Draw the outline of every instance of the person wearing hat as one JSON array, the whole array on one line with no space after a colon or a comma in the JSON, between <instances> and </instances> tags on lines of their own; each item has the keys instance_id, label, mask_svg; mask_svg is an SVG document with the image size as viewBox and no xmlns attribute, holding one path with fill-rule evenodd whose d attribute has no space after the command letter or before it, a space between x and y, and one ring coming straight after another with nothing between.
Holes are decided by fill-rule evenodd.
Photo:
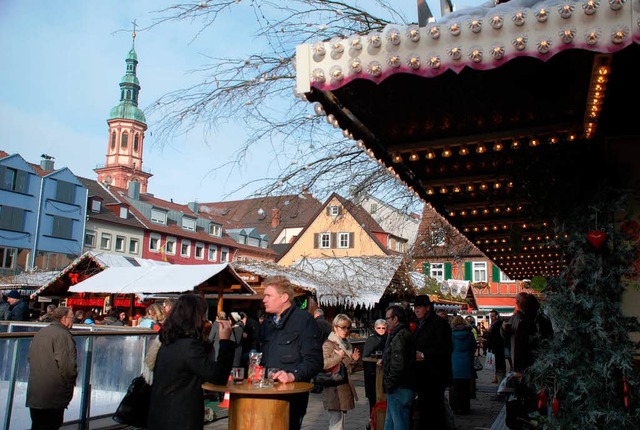
<instances>
[{"instance_id":1,"label":"person wearing hat","mask_svg":"<svg viewBox=\"0 0 640 430\"><path fill-rule=\"evenodd\" d=\"M415 297L414 308L418 320L418 324L414 334L416 342L416 373L418 400L418 407L420 419L418 429L447 429L447 413L444 394L446 389L452 382L452 331L449 323L434 312L433 306L428 295L419 295Z\"/></svg>"},{"instance_id":2,"label":"person wearing hat","mask_svg":"<svg viewBox=\"0 0 640 430\"><path fill-rule=\"evenodd\" d=\"M11 290L7 296L7 300L9 304L9 312L10 310L9 320L16 321L29 321L29 309L28 305L22 298L20 294L17 290Z\"/></svg>"}]
</instances>

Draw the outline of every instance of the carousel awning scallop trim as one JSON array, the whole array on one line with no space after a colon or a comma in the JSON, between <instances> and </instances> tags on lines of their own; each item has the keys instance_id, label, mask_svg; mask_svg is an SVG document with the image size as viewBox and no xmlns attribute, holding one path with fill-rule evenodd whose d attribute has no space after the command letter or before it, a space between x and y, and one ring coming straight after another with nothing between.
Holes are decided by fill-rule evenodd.
<instances>
[{"instance_id":1,"label":"carousel awning scallop trim","mask_svg":"<svg viewBox=\"0 0 640 430\"><path fill-rule=\"evenodd\" d=\"M332 306L340 305L348 307L360 306L368 309L373 308L383 295L391 283L402 261L402 256L386 256L382 257L353 257L319 258L305 258L296 262L293 266L302 271L325 280L325 283L315 291L319 305Z\"/></svg>"},{"instance_id":2,"label":"carousel awning scallop trim","mask_svg":"<svg viewBox=\"0 0 640 430\"><path fill-rule=\"evenodd\" d=\"M578 2L563 0L538 1L526 0L514 0L496 5L492 1L482 6L468 8L446 15L438 22L431 23L425 27L397 25L388 25L383 31L299 45L296 52L297 90L299 94L309 92L312 87L322 90L335 90L356 79L367 79L378 83L395 74L407 73L425 77L435 77L450 69L457 74L466 67L481 70L496 68L516 57L526 56L547 60L559 52L570 49L581 49L604 53L611 53L622 49L633 42L640 43L640 0L586 0Z\"/></svg>"}]
</instances>

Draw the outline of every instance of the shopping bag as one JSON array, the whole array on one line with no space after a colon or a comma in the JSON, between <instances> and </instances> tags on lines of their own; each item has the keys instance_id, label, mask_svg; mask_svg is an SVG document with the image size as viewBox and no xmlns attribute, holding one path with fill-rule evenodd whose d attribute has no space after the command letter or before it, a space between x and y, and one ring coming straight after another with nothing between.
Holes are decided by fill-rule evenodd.
<instances>
[{"instance_id":1,"label":"shopping bag","mask_svg":"<svg viewBox=\"0 0 640 430\"><path fill-rule=\"evenodd\" d=\"M474 370L476 371L480 371L484 368L483 363L479 356L475 356L474 361Z\"/></svg>"},{"instance_id":2,"label":"shopping bag","mask_svg":"<svg viewBox=\"0 0 640 430\"><path fill-rule=\"evenodd\" d=\"M495 371L495 356L493 352L487 352L484 365L484 368Z\"/></svg>"},{"instance_id":3,"label":"shopping bag","mask_svg":"<svg viewBox=\"0 0 640 430\"><path fill-rule=\"evenodd\" d=\"M143 376L139 376L133 379L126 393L115 412L112 419L118 423L140 428L146 428L147 424L147 417L149 409L151 390L151 386L145 380Z\"/></svg>"}]
</instances>

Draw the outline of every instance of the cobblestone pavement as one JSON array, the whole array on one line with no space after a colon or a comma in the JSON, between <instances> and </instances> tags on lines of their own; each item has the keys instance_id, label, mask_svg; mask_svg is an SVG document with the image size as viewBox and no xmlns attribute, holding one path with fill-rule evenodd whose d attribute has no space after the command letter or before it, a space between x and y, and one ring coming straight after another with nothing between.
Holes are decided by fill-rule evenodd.
<instances>
[{"instance_id":1,"label":"cobblestone pavement","mask_svg":"<svg viewBox=\"0 0 640 430\"><path fill-rule=\"evenodd\" d=\"M497 384L491 383L493 371L481 370L476 381L476 398L471 400L471 412L467 415L455 415L456 430L477 430L488 429L497 430L506 429L501 411L504 405L502 401L495 401L490 398L495 395ZM359 398L354 409L347 412L345 426L345 430L365 430L366 426L369 421L368 402L364 394L364 387L363 374L360 370L352 375ZM322 394L311 393L308 408L302 426L302 430L326 430L328 426L328 418L322 404ZM216 411L217 418L214 422L206 424L204 430L220 430L228 428L227 412L224 408Z\"/></svg>"}]
</instances>

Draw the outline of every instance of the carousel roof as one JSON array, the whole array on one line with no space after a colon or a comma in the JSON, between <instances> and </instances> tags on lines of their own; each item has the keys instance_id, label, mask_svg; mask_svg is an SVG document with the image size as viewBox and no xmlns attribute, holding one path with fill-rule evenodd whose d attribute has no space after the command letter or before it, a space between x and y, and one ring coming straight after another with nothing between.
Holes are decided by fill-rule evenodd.
<instances>
[{"instance_id":1,"label":"carousel roof","mask_svg":"<svg viewBox=\"0 0 640 430\"><path fill-rule=\"evenodd\" d=\"M389 25L382 31L297 46L297 92L311 102L318 102L314 110L335 127L341 127L362 149L429 204L484 253L511 279L529 279L537 274L557 275L565 263L551 227L553 217L583 189L587 189L604 180L626 184L640 175L633 161L640 155L634 105L640 97L640 86L636 85L640 62L640 0L526 1L514 0L496 5L492 2L451 13L425 27Z\"/></svg>"}]
</instances>

